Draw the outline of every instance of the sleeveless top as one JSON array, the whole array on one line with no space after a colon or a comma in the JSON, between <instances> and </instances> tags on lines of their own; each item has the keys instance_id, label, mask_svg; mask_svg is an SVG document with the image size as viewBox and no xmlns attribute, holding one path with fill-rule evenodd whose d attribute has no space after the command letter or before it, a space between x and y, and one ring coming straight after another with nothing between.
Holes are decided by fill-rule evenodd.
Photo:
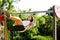
<instances>
[{"instance_id":1,"label":"sleeveless top","mask_svg":"<svg viewBox=\"0 0 60 40\"><path fill-rule=\"evenodd\" d=\"M25 29L30 23L30 21L25 20L23 21L22 22Z\"/></svg>"},{"instance_id":2,"label":"sleeveless top","mask_svg":"<svg viewBox=\"0 0 60 40\"><path fill-rule=\"evenodd\" d=\"M30 24L30 22L31 21L25 20L23 21L22 22L25 29L29 24ZM32 25L35 26L36 26L36 22L34 21L32 22L31 23Z\"/></svg>"}]
</instances>

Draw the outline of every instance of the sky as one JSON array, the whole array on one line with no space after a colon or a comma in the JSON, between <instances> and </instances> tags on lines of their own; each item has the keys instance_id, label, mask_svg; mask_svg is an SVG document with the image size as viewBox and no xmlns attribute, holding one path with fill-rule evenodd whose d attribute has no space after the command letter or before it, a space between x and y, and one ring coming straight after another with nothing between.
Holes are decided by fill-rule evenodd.
<instances>
[{"instance_id":1,"label":"sky","mask_svg":"<svg viewBox=\"0 0 60 40\"><path fill-rule=\"evenodd\" d=\"M31 9L33 11L43 11L47 10L54 5L59 5L60 7L60 0L22 0L16 3L13 3L15 8L13 9L20 10L18 9L25 10Z\"/></svg>"}]
</instances>

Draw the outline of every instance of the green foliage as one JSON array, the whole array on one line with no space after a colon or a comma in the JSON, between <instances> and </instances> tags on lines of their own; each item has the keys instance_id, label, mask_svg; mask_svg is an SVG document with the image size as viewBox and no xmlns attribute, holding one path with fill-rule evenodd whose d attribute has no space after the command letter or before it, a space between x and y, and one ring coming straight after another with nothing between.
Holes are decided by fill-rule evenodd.
<instances>
[{"instance_id":1,"label":"green foliage","mask_svg":"<svg viewBox=\"0 0 60 40\"><path fill-rule=\"evenodd\" d=\"M15 1L21 1L19 0L0 0L0 9L7 10L11 9L12 10L14 6L14 5L11 4Z\"/></svg>"},{"instance_id":2,"label":"green foliage","mask_svg":"<svg viewBox=\"0 0 60 40\"><path fill-rule=\"evenodd\" d=\"M26 20L27 18L27 14L21 14L20 18L23 20Z\"/></svg>"},{"instance_id":3,"label":"green foliage","mask_svg":"<svg viewBox=\"0 0 60 40\"><path fill-rule=\"evenodd\" d=\"M57 39L60 40L60 19L58 19L57 24Z\"/></svg>"},{"instance_id":4,"label":"green foliage","mask_svg":"<svg viewBox=\"0 0 60 40\"><path fill-rule=\"evenodd\" d=\"M12 27L14 22L14 21L7 19L7 25L9 27L7 27L9 31Z\"/></svg>"},{"instance_id":5,"label":"green foliage","mask_svg":"<svg viewBox=\"0 0 60 40\"><path fill-rule=\"evenodd\" d=\"M48 14L49 16L53 16L53 12L49 12ZM53 6L49 8L48 11L53 11Z\"/></svg>"},{"instance_id":6,"label":"green foliage","mask_svg":"<svg viewBox=\"0 0 60 40\"><path fill-rule=\"evenodd\" d=\"M47 35L52 35L53 23L53 18L50 16L42 16L44 17L40 17L39 20L39 25L38 29L40 34L45 36L45 35L49 36Z\"/></svg>"},{"instance_id":7,"label":"green foliage","mask_svg":"<svg viewBox=\"0 0 60 40\"><path fill-rule=\"evenodd\" d=\"M36 21L36 26L30 29L23 33L21 33L18 31L14 31L13 33L13 40L53 40L53 36L52 38L53 34L52 36L53 24L53 17L51 16L45 16L39 17L35 14L33 15L32 15ZM0 9L2 9L6 11L6 10L11 13L16 13L17 11L12 8L15 7L11 4L14 2L18 2L15 0L0 0ZM9 40L10 40L11 37L12 39L12 34L11 36L12 32L11 30L12 28L14 23L15 22L9 19L7 19L7 29L8 27ZM58 36L58 40L60 39L60 19L57 19L57 30ZM22 14L24 15L19 15L19 16L22 20L26 20L27 16L26 14ZM11 15L18 16L17 14L13 14ZM20 12L25 12L26 10L22 11ZM52 8L50 9L47 11L52 10ZM20 1L21 0L19 0L19 1ZM30 10L29 9L29 11L30 11ZM52 15L52 14L51 13L51 15Z\"/></svg>"},{"instance_id":8,"label":"green foliage","mask_svg":"<svg viewBox=\"0 0 60 40\"><path fill-rule=\"evenodd\" d=\"M48 36L43 36L37 35L39 36L35 36L34 35L33 40L52 40L52 37Z\"/></svg>"}]
</instances>

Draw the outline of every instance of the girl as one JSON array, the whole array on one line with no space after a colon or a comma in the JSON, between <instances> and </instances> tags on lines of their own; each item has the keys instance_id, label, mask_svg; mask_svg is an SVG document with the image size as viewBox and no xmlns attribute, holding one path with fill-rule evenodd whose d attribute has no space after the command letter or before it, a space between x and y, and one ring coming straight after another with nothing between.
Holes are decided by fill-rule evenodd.
<instances>
[{"instance_id":1,"label":"girl","mask_svg":"<svg viewBox=\"0 0 60 40\"><path fill-rule=\"evenodd\" d=\"M34 26L36 26L36 23L31 15L26 18L28 19L23 21L18 17L16 17L11 15L7 13L6 16L10 19L15 21L13 30L19 30L20 32L24 32Z\"/></svg>"}]
</instances>

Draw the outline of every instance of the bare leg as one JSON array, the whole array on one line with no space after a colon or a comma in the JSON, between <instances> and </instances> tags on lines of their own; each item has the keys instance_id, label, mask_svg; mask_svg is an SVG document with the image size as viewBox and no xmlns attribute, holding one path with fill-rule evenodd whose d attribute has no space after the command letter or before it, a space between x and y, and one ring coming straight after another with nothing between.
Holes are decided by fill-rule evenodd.
<instances>
[{"instance_id":1,"label":"bare leg","mask_svg":"<svg viewBox=\"0 0 60 40\"><path fill-rule=\"evenodd\" d=\"M18 17L15 16L15 17L8 13L6 13L6 16L10 19L14 21L15 21L15 25L23 25L22 20Z\"/></svg>"},{"instance_id":2,"label":"bare leg","mask_svg":"<svg viewBox=\"0 0 60 40\"><path fill-rule=\"evenodd\" d=\"M14 25L23 25L22 20L19 18L12 16L11 15L10 19L15 21Z\"/></svg>"}]
</instances>

